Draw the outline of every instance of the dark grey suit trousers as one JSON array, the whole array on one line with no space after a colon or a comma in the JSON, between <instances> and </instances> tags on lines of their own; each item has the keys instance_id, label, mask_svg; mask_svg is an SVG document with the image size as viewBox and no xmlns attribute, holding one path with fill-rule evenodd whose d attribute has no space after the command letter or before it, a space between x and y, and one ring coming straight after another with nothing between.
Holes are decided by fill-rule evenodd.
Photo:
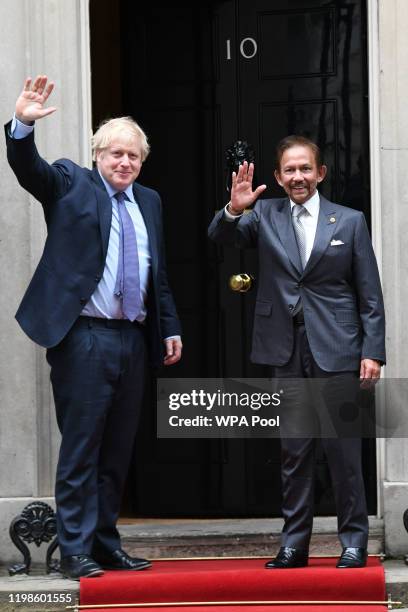
<instances>
[{"instance_id":1,"label":"dark grey suit trousers","mask_svg":"<svg viewBox=\"0 0 408 612\"><path fill-rule=\"evenodd\" d=\"M281 431L282 512L284 520L284 525L281 545L308 550L312 531L314 508L314 475L316 439L312 437L285 437L284 431ZM361 438L329 437L322 435L321 440L327 458L333 485L338 521L338 536L343 547L367 547L368 533L368 520L364 485L362 473L361 450ZM290 360L283 366L272 367L272 376L276 378L311 378L326 379L330 377L352 377L355 382L358 372L328 372L321 369L313 358L308 341L304 324L294 323L294 348ZM302 409L303 398L299 396L299 414ZM296 409L291 413L296 414Z\"/></svg>"}]
</instances>

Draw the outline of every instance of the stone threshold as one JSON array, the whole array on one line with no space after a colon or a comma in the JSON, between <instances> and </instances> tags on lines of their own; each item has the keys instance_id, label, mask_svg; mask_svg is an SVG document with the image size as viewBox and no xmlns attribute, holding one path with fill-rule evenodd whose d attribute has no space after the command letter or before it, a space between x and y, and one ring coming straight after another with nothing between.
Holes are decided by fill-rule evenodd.
<instances>
[{"instance_id":1,"label":"stone threshold","mask_svg":"<svg viewBox=\"0 0 408 612\"><path fill-rule=\"evenodd\" d=\"M245 518L241 519L140 519L127 523L120 521L119 528L124 546L136 556L157 558L162 557L254 556L272 556L279 547L281 530L283 525L282 519L256 518L257 519ZM335 555L341 550L337 535L337 517L315 517L310 553L314 555ZM370 554L381 554L384 550L384 520L376 517L369 517L369 542L368 549Z\"/></svg>"}]
</instances>

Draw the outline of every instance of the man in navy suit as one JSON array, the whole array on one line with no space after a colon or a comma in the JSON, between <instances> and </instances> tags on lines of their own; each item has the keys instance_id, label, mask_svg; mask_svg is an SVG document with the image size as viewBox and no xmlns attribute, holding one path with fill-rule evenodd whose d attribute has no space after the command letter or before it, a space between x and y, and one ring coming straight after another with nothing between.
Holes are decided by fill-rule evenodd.
<instances>
[{"instance_id":1,"label":"man in navy suit","mask_svg":"<svg viewBox=\"0 0 408 612\"><path fill-rule=\"evenodd\" d=\"M94 170L84 169L68 159L60 159L50 165L38 154L34 141L34 122L52 113L57 109L44 106L54 87L44 75L33 80L28 78L16 103L15 117L6 127L8 160L20 184L42 203L47 229L47 238L42 256L16 315L18 322L30 338L47 349L58 424L62 437L56 480L57 523L62 573L68 578L103 575L103 569L140 570L152 565L147 560L130 557L122 549L116 525L124 483L131 457L141 403L147 352L154 367L176 363L181 357L180 325L166 275L160 200L158 193L135 182L149 151L147 139L140 127L129 117L112 119L100 127L93 137Z\"/></svg>"},{"instance_id":2,"label":"man in navy suit","mask_svg":"<svg viewBox=\"0 0 408 612\"><path fill-rule=\"evenodd\" d=\"M366 386L379 378L381 365L385 363L385 324L383 300L377 266L364 216L361 212L330 202L318 193L317 187L327 174L317 145L308 139L298 136L289 136L278 144L275 177L289 197L278 199L257 199L267 186L261 185L254 192L252 186L254 167L244 162L232 179L231 202L216 215L209 228L209 236L220 244L246 248L257 248L259 255L259 280L253 331L252 360L257 363L270 365L275 378L331 378L335 385L340 378L350 380L360 377ZM282 431L282 481L284 525L281 548L276 558L266 564L267 569L301 567L307 565L313 518L314 453L315 438L285 438ZM361 439L339 437L322 439L332 478L338 517L338 533L343 550L337 568L363 567L367 556L368 521L361 465ZM254 208L244 216L243 211L256 201ZM298 398L298 411L302 414L302 398Z\"/></svg>"}]
</instances>

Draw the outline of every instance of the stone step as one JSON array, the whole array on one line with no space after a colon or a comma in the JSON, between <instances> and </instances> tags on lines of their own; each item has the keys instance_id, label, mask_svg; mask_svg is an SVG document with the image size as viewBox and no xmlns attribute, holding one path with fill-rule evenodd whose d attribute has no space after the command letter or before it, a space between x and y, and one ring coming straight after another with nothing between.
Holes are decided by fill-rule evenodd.
<instances>
[{"instance_id":1,"label":"stone step","mask_svg":"<svg viewBox=\"0 0 408 612\"><path fill-rule=\"evenodd\" d=\"M124 547L131 555L156 559L161 558L185 557L272 556L279 548L282 519L248 519L168 519L143 519L127 522L122 519L119 527ZM311 555L337 555L341 549L337 536L337 522L335 517L317 517L314 522L314 527L310 550ZM384 529L383 520L370 516L370 532L368 549L370 554L379 554L384 552Z\"/></svg>"}]
</instances>

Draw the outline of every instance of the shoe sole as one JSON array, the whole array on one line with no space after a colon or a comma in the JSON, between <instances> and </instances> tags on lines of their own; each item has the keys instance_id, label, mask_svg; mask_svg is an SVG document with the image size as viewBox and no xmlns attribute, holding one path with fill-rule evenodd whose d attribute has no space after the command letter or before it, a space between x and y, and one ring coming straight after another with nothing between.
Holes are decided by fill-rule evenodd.
<instances>
[{"instance_id":1,"label":"shoe sole","mask_svg":"<svg viewBox=\"0 0 408 612\"><path fill-rule=\"evenodd\" d=\"M96 570L92 571L81 577L98 577L104 575L104 573L103 569L99 569L101 570Z\"/></svg>"},{"instance_id":2,"label":"shoe sole","mask_svg":"<svg viewBox=\"0 0 408 612\"><path fill-rule=\"evenodd\" d=\"M144 565L134 568L120 568L112 566L109 566L104 564L102 567L107 570L112 571L137 571L147 569L151 567L153 565L150 563Z\"/></svg>"},{"instance_id":3,"label":"shoe sole","mask_svg":"<svg viewBox=\"0 0 408 612\"><path fill-rule=\"evenodd\" d=\"M102 570L95 570L85 574L77 577L73 577L69 575L62 573L62 576L66 579L78 581L82 578L100 577L100 576L104 575L104 571Z\"/></svg>"}]
</instances>

